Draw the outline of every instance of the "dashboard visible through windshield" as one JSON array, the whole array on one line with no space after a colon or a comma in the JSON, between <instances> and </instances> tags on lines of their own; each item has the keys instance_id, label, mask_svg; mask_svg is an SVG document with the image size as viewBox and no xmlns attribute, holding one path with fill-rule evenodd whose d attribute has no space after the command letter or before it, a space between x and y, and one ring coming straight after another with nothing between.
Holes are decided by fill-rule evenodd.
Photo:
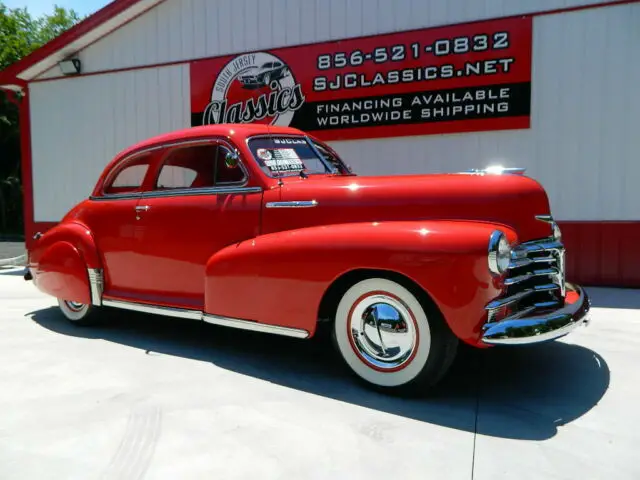
<instances>
[{"instance_id":1,"label":"dashboard visible through windshield","mask_svg":"<svg viewBox=\"0 0 640 480\"><path fill-rule=\"evenodd\" d=\"M304 137L298 136L261 136L248 139L248 145L255 159L266 174L272 177L278 177L286 175L315 174L348 174L349 172L345 165L325 148Z\"/></svg>"}]
</instances>

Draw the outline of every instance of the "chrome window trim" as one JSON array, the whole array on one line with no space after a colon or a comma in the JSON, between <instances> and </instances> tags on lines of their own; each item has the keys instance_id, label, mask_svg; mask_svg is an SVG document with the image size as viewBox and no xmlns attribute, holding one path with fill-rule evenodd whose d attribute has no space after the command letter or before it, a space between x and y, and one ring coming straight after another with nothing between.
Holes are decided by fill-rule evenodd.
<instances>
[{"instance_id":1,"label":"chrome window trim","mask_svg":"<svg viewBox=\"0 0 640 480\"><path fill-rule=\"evenodd\" d=\"M141 196L141 198L146 198L181 197L211 195L234 194L239 194L262 193L263 189L259 187L203 187L195 189L186 188L174 189L159 191L154 191L144 192Z\"/></svg>"},{"instance_id":2,"label":"chrome window trim","mask_svg":"<svg viewBox=\"0 0 640 480\"><path fill-rule=\"evenodd\" d=\"M116 165L114 165L103 183L102 192L100 195L93 195L89 196L89 200L110 200L133 199L139 197L146 192L142 191L127 193L120 193L112 194L104 193L104 186L114 171L120 168L120 166L138 155L149 153L164 148L172 148L178 146L187 146L211 143L223 143L230 147L230 150L238 152L239 158L239 163L245 175L245 180L242 185L237 183L238 186L244 186L248 183L250 176L249 172L242 160L239 149L233 145L227 137L213 136L199 139L179 140L167 143L152 145L133 152L120 159ZM230 185L228 182L221 185ZM211 187L201 187L204 188L213 188Z\"/></svg>"},{"instance_id":3,"label":"chrome window trim","mask_svg":"<svg viewBox=\"0 0 640 480\"><path fill-rule=\"evenodd\" d=\"M180 197L193 196L213 195L232 194L240 194L263 193L262 187L201 187L203 188L191 189L187 188L181 189L175 189L159 191L151 191L129 195L124 194L118 198L108 197L90 197L90 200L97 201L117 200L139 198L139 199L146 198Z\"/></svg>"},{"instance_id":4,"label":"chrome window trim","mask_svg":"<svg viewBox=\"0 0 640 480\"><path fill-rule=\"evenodd\" d=\"M309 332L305 330L275 325L265 324L254 321L227 317L204 313L199 310L186 309L173 307L169 307L111 299L103 299L102 305L109 307L141 312L191 320L203 321L207 323L233 328L258 332L275 334L297 338L304 339L309 337Z\"/></svg>"}]
</instances>

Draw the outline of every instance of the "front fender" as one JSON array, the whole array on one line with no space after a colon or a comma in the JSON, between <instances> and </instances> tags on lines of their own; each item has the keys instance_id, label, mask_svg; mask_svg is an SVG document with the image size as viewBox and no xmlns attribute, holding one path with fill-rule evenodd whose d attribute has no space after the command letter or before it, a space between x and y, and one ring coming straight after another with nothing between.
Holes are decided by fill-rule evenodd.
<instances>
[{"instance_id":1,"label":"front fender","mask_svg":"<svg viewBox=\"0 0 640 480\"><path fill-rule=\"evenodd\" d=\"M316 327L319 306L324 294L334 281L351 271L363 269L382 270L402 274L424 289L439 307L451 329L462 340L476 345L484 318L484 305L499 293L499 287L493 282L487 266L487 250L490 234L499 226L489 223L458 221L405 221L401 222L374 222L319 226L268 234L226 248L213 255L206 265L205 282L205 312L212 314L307 330L312 335ZM516 234L507 227L500 226L512 242Z\"/></svg>"}]
</instances>

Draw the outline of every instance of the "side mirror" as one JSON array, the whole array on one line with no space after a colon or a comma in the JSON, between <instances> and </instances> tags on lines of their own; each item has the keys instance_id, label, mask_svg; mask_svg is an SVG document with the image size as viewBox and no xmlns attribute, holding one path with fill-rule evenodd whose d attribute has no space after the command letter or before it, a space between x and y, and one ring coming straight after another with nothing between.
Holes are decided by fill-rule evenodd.
<instances>
[{"instance_id":1,"label":"side mirror","mask_svg":"<svg viewBox=\"0 0 640 480\"><path fill-rule=\"evenodd\" d=\"M235 152L227 152L226 156L225 157L225 163L228 168L235 168L238 166L239 162L239 157L237 153Z\"/></svg>"}]
</instances>

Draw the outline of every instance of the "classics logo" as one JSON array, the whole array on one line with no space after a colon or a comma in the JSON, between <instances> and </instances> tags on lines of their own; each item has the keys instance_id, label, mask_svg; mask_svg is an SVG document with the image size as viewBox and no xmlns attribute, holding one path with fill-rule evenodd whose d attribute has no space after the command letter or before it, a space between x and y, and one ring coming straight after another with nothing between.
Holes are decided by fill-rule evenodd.
<instances>
[{"instance_id":1,"label":"classics logo","mask_svg":"<svg viewBox=\"0 0 640 480\"><path fill-rule=\"evenodd\" d=\"M294 113L306 102L301 87L296 81L289 67L280 59L268 53L262 52L241 55L228 62L217 77L212 90L211 101L205 108L203 124L238 123L260 123L287 126L291 123Z\"/></svg>"}]
</instances>

